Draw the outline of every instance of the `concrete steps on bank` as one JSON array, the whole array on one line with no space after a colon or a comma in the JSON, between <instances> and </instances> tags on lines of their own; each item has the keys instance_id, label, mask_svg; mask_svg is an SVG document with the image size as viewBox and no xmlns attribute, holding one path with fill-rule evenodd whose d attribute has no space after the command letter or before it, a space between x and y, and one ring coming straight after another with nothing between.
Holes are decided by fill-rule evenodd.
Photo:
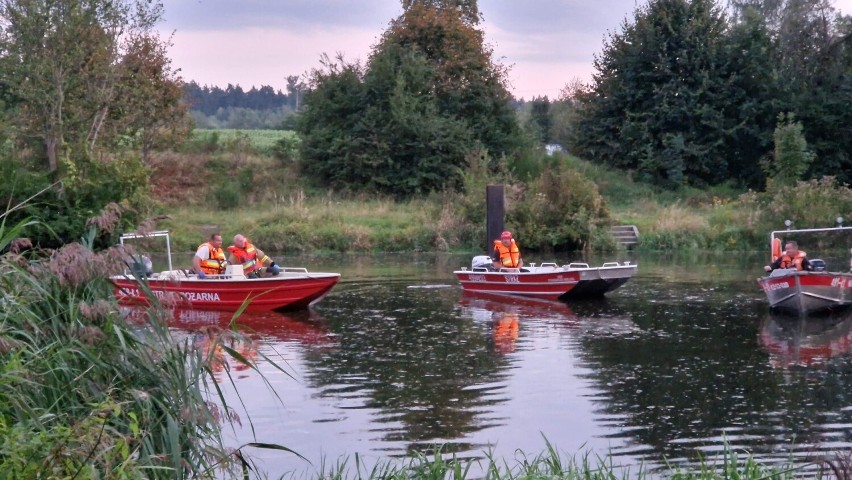
<instances>
[{"instance_id":1,"label":"concrete steps on bank","mask_svg":"<svg viewBox=\"0 0 852 480\"><path fill-rule=\"evenodd\" d=\"M634 246L638 243L639 233L638 228L634 225L620 225L611 227L611 234L617 244L626 246L630 248Z\"/></svg>"}]
</instances>

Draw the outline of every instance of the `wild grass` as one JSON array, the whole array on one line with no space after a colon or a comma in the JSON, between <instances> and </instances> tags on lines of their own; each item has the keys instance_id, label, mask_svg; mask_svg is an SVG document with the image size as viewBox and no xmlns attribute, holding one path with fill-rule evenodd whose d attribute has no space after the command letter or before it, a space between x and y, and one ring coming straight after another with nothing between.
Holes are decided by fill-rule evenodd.
<instances>
[{"instance_id":1,"label":"wild grass","mask_svg":"<svg viewBox=\"0 0 852 480\"><path fill-rule=\"evenodd\" d=\"M465 229L484 229L484 225L467 225L458 220L451 220L451 206L427 200L416 200L398 202L382 199L336 199L323 195L311 196L301 191L287 201L259 204L252 208L233 213L204 210L189 205L169 210L170 219L160 224L161 228L169 229L172 233L173 246L177 252L194 250L214 230L222 233L227 243L237 233L246 234L261 249L285 253L337 251L364 252L435 251L453 248L461 250L475 248L462 242L473 235L465 235Z\"/></svg>"},{"instance_id":2,"label":"wild grass","mask_svg":"<svg viewBox=\"0 0 852 480\"><path fill-rule=\"evenodd\" d=\"M53 252L34 252L13 239L21 228L0 222L0 245L12 247L0 259L0 430L0 479L56 478L102 478L155 479L234 477L242 475L246 466L237 452L225 447L220 436L222 423L235 420L232 408L221 408L210 402L215 396L209 359L201 355L189 341L175 342L166 326L169 311L153 306L132 321L116 305L107 275L119 271L128 252L116 247L100 252L91 251L92 233L80 243L68 244Z\"/></svg>"},{"instance_id":3,"label":"wild grass","mask_svg":"<svg viewBox=\"0 0 852 480\"><path fill-rule=\"evenodd\" d=\"M835 459L819 461L805 465L787 464L769 467L762 465L750 454L739 454L728 446L717 458L701 459L696 467L690 469L666 465L652 469L642 464L633 467L620 465L614 457L587 451L570 454L558 451L554 445L546 440L546 450L533 456L516 450L513 460L498 458L487 452L483 459L462 459L451 453L445 453L439 445L430 452L416 453L397 461L385 461L372 466L365 465L358 456L320 465L315 477L329 480L368 479L444 480L451 479L521 480L540 479L573 480L663 479L678 480L791 480L800 478L819 479L827 478L848 479L852 473L849 468L848 455L838 455Z\"/></svg>"},{"instance_id":4,"label":"wild grass","mask_svg":"<svg viewBox=\"0 0 852 480\"><path fill-rule=\"evenodd\" d=\"M829 178L784 187L770 186L767 192L746 192L726 184L701 189L687 186L668 190L635 180L631 174L562 154L540 162L540 177L521 182L504 171L492 172L472 160L464 176L464 192L445 192L399 200L349 192L328 191L301 176L294 156L296 140L287 145L285 154L261 152L250 137L223 130L197 132L194 146L183 153L160 153L152 164L155 197L163 200L155 213L172 217L157 227L170 229L179 252L192 250L213 231L220 231L227 238L241 231L263 248L278 252L357 252L482 251L486 216L484 195L486 184L503 184L506 188L506 227L518 233L522 247L528 250L577 249L608 251L615 248L608 227L618 224L634 224L640 232L638 249L646 251L695 250L753 251L764 249L768 232L780 228L788 217L799 227L833 225L835 216L852 217L852 190ZM252 131L255 135L274 135L266 131ZM234 133L233 141L220 136Z\"/></svg>"},{"instance_id":5,"label":"wild grass","mask_svg":"<svg viewBox=\"0 0 852 480\"><path fill-rule=\"evenodd\" d=\"M201 143L215 141L221 146L226 147L239 143L246 143L258 152L269 152L280 139L289 139L295 137L295 132L286 130L262 130L252 129L248 130L234 129L193 129L191 141Z\"/></svg>"}]
</instances>

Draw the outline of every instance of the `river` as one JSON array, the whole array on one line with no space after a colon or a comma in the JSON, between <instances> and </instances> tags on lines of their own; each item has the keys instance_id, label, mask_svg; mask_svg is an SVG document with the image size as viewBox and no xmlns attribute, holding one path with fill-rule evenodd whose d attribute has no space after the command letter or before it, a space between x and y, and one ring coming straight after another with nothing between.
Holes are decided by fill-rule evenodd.
<instances>
[{"instance_id":1,"label":"river","mask_svg":"<svg viewBox=\"0 0 852 480\"><path fill-rule=\"evenodd\" d=\"M284 474L311 477L343 462L353 471L356 455L361 465L375 465L441 444L460 459L495 457L515 466L517 459L547 454L548 442L565 457L610 456L613 464L631 470L669 471L663 465L691 468L702 462L717 463L726 449L744 457L749 454L765 465L793 464L813 472L815 458L848 452L852 446L852 314L800 320L770 313L756 280L766 259L758 255L638 255L627 252L612 258L592 258L592 265L615 259L639 263L638 275L603 299L570 303L488 299L463 294L451 271L470 264L470 256L428 254L281 258L284 265L342 273L341 284L307 312L246 315L238 321L253 330L253 344L232 346L258 361L258 372L226 360L216 375L230 405L239 414L240 424L225 432L231 446L259 442L283 445L301 454L248 448L244 451L273 478ZM228 314L185 311L172 327L178 336L190 336L203 349L209 324L227 323ZM555 256L559 263L590 260Z\"/></svg>"}]
</instances>

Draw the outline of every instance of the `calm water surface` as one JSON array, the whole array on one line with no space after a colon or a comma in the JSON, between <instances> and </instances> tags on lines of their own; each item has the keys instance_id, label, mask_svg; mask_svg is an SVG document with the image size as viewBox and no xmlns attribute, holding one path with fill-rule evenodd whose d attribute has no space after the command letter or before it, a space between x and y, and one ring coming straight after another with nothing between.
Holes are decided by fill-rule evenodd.
<instances>
[{"instance_id":1,"label":"calm water surface","mask_svg":"<svg viewBox=\"0 0 852 480\"><path fill-rule=\"evenodd\" d=\"M230 364L237 391L230 388L224 368L216 374L243 424L226 433L234 446L254 441L281 444L304 456L253 449L247 450L273 478L286 473L308 474L346 460L351 471L356 453L368 466L442 443L463 458L482 458L488 453L507 460L546 453L547 441L567 457L589 453L612 456L616 465L658 469L665 461L678 466L696 465L700 456L713 461L726 447L751 453L764 464L807 463L815 456L852 449L852 327L852 315L803 320L770 314L755 280L766 259L725 256L643 257L620 255L640 264L637 276L603 300L570 303L490 299L463 294L451 271L468 265L471 257L445 255L289 258L282 263L342 273L341 284L307 313L246 315L240 321L254 331L255 345L239 347L247 354L273 358L285 368L287 375L261 361L262 374ZM203 349L207 324L226 322L230 316L207 312L182 312L174 328L179 335L192 335ZM612 258L591 259L594 265ZM561 264L578 259L556 258Z\"/></svg>"}]
</instances>

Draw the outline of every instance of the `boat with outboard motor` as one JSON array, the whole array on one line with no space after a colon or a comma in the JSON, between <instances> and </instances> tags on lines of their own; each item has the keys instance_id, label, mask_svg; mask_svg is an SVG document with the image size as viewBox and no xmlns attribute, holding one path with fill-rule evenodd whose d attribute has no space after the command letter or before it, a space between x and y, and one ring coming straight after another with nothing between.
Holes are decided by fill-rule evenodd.
<instances>
[{"instance_id":1,"label":"boat with outboard motor","mask_svg":"<svg viewBox=\"0 0 852 480\"><path fill-rule=\"evenodd\" d=\"M636 273L638 266L629 262L608 262L599 267L591 267L586 263L576 262L561 266L555 263L530 264L521 268L502 268L496 271L491 267L492 261L489 256L475 256L471 264L471 268L463 267L459 270L453 272L464 290L469 292L514 295L553 300L567 300L600 297L624 284Z\"/></svg>"},{"instance_id":2,"label":"boat with outboard motor","mask_svg":"<svg viewBox=\"0 0 852 480\"><path fill-rule=\"evenodd\" d=\"M810 259L813 270L797 270L797 268L777 269L771 271L768 275L758 279L758 283L767 296L770 308L802 315L807 315L828 312L852 306L852 263L849 271L826 271L826 262L821 259ZM770 235L770 245L772 253L772 262L781 255L782 235L803 234L820 234L852 232L852 227L839 226L828 228L774 230Z\"/></svg>"},{"instance_id":3,"label":"boat with outboard motor","mask_svg":"<svg viewBox=\"0 0 852 480\"><path fill-rule=\"evenodd\" d=\"M141 234L123 234L119 240L123 246L127 240L160 238L165 240L168 264L168 269L160 272L153 272L148 257L136 254L127 259L128 270L123 273L109 277L114 285L114 293L120 304L131 305L147 304L154 297L165 305L196 309L236 311L246 304L245 310L251 312L293 310L305 309L322 299L339 281L340 273L310 272L305 268L284 267L278 275L264 278L248 278L243 274L242 265L230 265L222 275L208 275L203 280L190 270L173 269L169 236L168 230Z\"/></svg>"}]
</instances>

